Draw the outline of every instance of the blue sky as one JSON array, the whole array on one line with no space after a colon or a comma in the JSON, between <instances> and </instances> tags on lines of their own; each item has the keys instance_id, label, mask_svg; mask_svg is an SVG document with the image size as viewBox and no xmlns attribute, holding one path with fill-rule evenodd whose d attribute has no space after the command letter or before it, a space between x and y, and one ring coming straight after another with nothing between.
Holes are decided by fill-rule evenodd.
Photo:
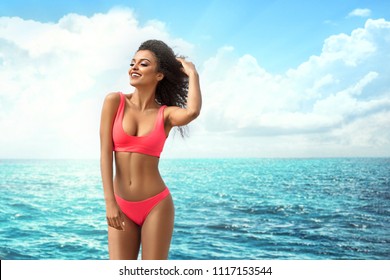
<instances>
[{"instance_id":1,"label":"blue sky","mask_svg":"<svg viewBox=\"0 0 390 280\"><path fill-rule=\"evenodd\" d=\"M99 145L96 133L102 99L110 91L131 91L126 74L129 58L142 40L152 37L161 38L195 62L201 75L204 106L201 116L191 127L192 136L184 141L176 136L167 144L167 156L234 157L246 156L273 157L366 156L390 156L390 123L389 65L382 63L388 58L389 40L390 1L286 1L224 0L210 1L15 1L0 1L0 54L2 86L0 90L0 128L8 137L0 139L1 150L0 158L80 157L97 158ZM28 145L21 149L23 145L22 136L28 141Z\"/></svg>"},{"instance_id":2,"label":"blue sky","mask_svg":"<svg viewBox=\"0 0 390 280\"><path fill-rule=\"evenodd\" d=\"M191 42L197 46L199 58L205 59L223 45L233 45L240 56L249 53L257 57L263 66L271 72L281 72L297 66L311 55L320 53L324 39L331 35L341 33L348 33L365 23L365 17L347 17L350 12L358 8L369 8L371 12L369 17L390 19L390 1L376 0L377 1L335 0L292 1L284 0L273 1L253 0L218 0L178 1L144 0L76 0L65 1L35 0L0 1L0 16L14 16L46 22L56 22L67 13L76 13L88 16L98 13L104 13L113 7L128 7L134 10L137 18L141 23L154 19L164 22L172 35L180 37Z\"/></svg>"}]
</instances>

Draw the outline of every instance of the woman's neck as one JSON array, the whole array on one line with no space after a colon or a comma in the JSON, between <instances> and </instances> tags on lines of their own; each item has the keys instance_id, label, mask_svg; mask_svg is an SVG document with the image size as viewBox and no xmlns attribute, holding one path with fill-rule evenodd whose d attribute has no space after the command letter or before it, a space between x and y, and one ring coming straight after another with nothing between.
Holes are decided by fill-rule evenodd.
<instances>
[{"instance_id":1,"label":"woman's neck","mask_svg":"<svg viewBox=\"0 0 390 280\"><path fill-rule=\"evenodd\" d=\"M142 89L136 88L132 96L131 101L139 110L143 111L147 109L154 108L155 108L157 104L155 100L155 89Z\"/></svg>"}]
</instances>

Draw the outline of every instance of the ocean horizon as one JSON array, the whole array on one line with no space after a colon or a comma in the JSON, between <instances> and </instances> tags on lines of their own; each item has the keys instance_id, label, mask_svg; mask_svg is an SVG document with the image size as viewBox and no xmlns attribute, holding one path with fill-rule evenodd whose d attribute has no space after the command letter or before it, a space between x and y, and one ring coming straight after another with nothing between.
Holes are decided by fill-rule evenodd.
<instances>
[{"instance_id":1,"label":"ocean horizon","mask_svg":"<svg viewBox=\"0 0 390 280\"><path fill-rule=\"evenodd\" d=\"M365 260L390 259L390 157L330 158L243 158L187 159L160 158L160 172L173 197L176 212L174 232L169 257L176 260L279 259L309 260L358 259ZM105 208L98 159L0 159L0 191L1 197L0 224L0 259L5 260L31 259L94 260L108 259Z\"/></svg>"}]
</instances>

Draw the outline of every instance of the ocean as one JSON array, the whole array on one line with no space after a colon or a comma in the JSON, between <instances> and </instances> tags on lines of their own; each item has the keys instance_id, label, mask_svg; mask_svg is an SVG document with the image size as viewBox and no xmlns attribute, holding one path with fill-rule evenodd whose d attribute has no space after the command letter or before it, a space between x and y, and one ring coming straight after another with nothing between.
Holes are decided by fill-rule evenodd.
<instances>
[{"instance_id":1,"label":"ocean","mask_svg":"<svg viewBox=\"0 0 390 280\"><path fill-rule=\"evenodd\" d=\"M333 260L337 259L360 260L390 259L390 158L274 159L162 159L160 161L160 171L173 196L176 211L174 231L169 258L176 260L261 260L265 259L300 260ZM98 160L0 160L0 260L50 260L93 260L108 259L105 208Z\"/></svg>"}]
</instances>

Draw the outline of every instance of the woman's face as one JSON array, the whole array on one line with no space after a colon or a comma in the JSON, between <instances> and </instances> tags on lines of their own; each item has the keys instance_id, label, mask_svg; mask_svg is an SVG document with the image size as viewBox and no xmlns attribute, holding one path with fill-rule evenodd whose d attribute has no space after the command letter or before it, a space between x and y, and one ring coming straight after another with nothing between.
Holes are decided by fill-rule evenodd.
<instances>
[{"instance_id":1,"label":"woman's face","mask_svg":"<svg viewBox=\"0 0 390 280\"><path fill-rule=\"evenodd\" d=\"M157 72L158 65L157 64L157 60L155 56L151 51L145 50L139 50L135 55L131 61L129 70L130 84L135 87L144 86L156 85L163 77L163 73Z\"/></svg>"}]
</instances>

